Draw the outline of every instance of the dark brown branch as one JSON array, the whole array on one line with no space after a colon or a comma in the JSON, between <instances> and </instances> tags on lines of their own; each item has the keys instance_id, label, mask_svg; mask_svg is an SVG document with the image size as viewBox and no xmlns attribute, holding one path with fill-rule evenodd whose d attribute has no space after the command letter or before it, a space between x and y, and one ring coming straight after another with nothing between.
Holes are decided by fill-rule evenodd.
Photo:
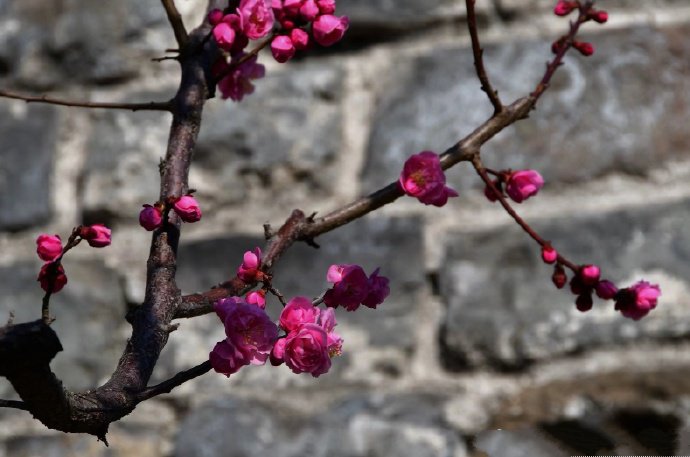
<instances>
[{"instance_id":1,"label":"dark brown branch","mask_svg":"<svg viewBox=\"0 0 690 457\"><path fill-rule=\"evenodd\" d=\"M175 318L189 318L207 314L213 312L213 304L218 300L232 296L241 296L250 290L253 285L248 284L236 277L230 281L221 284L203 293L192 294L181 297L181 302L176 311Z\"/></svg>"},{"instance_id":2,"label":"dark brown branch","mask_svg":"<svg viewBox=\"0 0 690 457\"><path fill-rule=\"evenodd\" d=\"M185 371L179 373L164 382L148 388L139 393L138 400L140 402L144 401L161 394L170 393L173 389L190 380L200 376L210 371L212 367L210 361L207 360L199 365Z\"/></svg>"},{"instance_id":3,"label":"dark brown branch","mask_svg":"<svg viewBox=\"0 0 690 457\"><path fill-rule=\"evenodd\" d=\"M112 109L136 111L148 110L149 111L166 111L170 112L172 109L172 101L160 102L132 103L117 103L95 102L75 101L71 100L59 99L46 96L32 96L24 95L4 90L0 90L0 97L21 100L27 103L43 103L71 107L102 109Z\"/></svg>"},{"instance_id":4,"label":"dark brown branch","mask_svg":"<svg viewBox=\"0 0 690 457\"><path fill-rule=\"evenodd\" d=\"M173 30L175 38L181 50L183 49L189 39L188 34L185 28L180 14L175 5L174 0L161 0L170 24Z\"/></svg>"},{"instance_id":5,"label":"dark brown branch","mask_svg":"<svg viewBox=\"0 0 690 457\"><path fill-rule=\"evenodd\" d=\"M488 77L483 61L483 50L480 44L478 34L475 7L475 0L466 0L467 18L468 27L471 39L474 58L474 64L478 78L481 84L481 88L487 95L494 108L494 114L501 113L503 106L497 92L492 86Z\"/></svg>"},{"instance_id":6,"label":"dark brown branch","mask_svg":"<svg viewBox=\"0 0 690 457\"><path fill-rule=\"evenodd\" d=\"M4 407L17 409L24 410L28 410L28 409L25 403L20 401L12 400L4 400L0 399L0 407Z\"/></svg>"}]
</instances>

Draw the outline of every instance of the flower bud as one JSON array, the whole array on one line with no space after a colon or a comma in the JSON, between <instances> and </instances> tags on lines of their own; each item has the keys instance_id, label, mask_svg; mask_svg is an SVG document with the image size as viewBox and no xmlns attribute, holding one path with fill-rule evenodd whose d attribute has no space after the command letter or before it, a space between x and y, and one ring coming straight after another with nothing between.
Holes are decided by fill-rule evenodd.
<instances>
[{"instance_id":1,"label":"flower bud","mask_svg":"<svg viewBox=\"0 0 690 457\"><path fill-rule=\"evenodd\" d=\"M101 224L95 224L85 229L87 230L82 230L81 237L88 242L90 246L98 248L105 247L111 244L111 229Z\"/></svg>"},{"instance_id":2,"label":"flower bud","mask_svg":"<svg viewBox=\"0 0 690 457\"><path fill-rule=\"evenodd\" d=\"M574 41L576 42L573 42L573 47L579 51L582 55L587 56L591 56L594 52L594 48L592 44L591 43Z\"/></svg>"},{"instance_id":3,"label":"flower bud","mask_svg":"<svg viewBox=\"0 0 690 457\"><path fill-rule=\"evenodd\" d=\"M596 286L596 293L598 297L602 299L607 300L613 299L618 291L618 289L615 284L610 281L606 280L601 280Z\"/></svg>"},{"instance_id":4,"label":"flower bud","mask_svg":"<svg viewBox=\"0 0 690 457\"><path fill-rule=\"evenodd\" d=\"M192 195L186 195L181 197L174 203L173 208L179 217L185 222L193 223L198 221L202 218L202 213L198 203Z\"/></svg>"},{"instance_id":5,"label":"flower bud","mask_svg":"<svg viewBox=\"0 0 690 457\"><path fill-rule=\"evenodd\" d=\"M550 264L552 264L557 261L558 255L557 251L550 245L546 245L542 247L542 254L541 252L542 259L545 263Z\"/></svg>"},{"instance_id":6,"label":"flower bud","mask_svg":"<svg viewBox=\"0 0 690 457\"><path fill-rule=\"evenodd\" d=\"M537 194L544 184L544 179L536 170L520 170L509 174L506 183L506 192L511 199L513 199L516 203L520 203L529 198Z\"/></svg>"},{"instance_id":7,"label":"flower bud","mask_svg":"<svg viewBox=\"0 0 690 457\"><path fill-rule=\"evenodd\" d=\"M564 269L562 265L556 264L552 277L552 281L558 289L562 289L565 285L567 281L567 276Z\"/></svg>"},{"instance_id":8,"label":"flower bud","mask_svg":"<svg viewBox=\"0 0 690 457\"><path fill-rule=\"evenodd\" d=\"M576 302L576 306L579 311L584 312L588 311L593 307L593 302L591 293L583 293L577 297Z\"/></svg>"},{"instance_id":9,"label":"flower bud","mask_svg":"<svg viewBox=\"0 0 690 457\"><path fill-rule=\"evenodd\" d=\"M594 286L599 281L600 277L600 268L595 265L586 265L581 267L579 271L579 275L584 285L589 286Z\"/></svg>"},{"instance_id":10,"label":"flower bud","mask_svg":"<svg viewBox=\"0 0 690 457\"><path fill-rule=\"evenodd\" d=\"M300 9L300 14L302 18L306 21L310 22L315 20L320 13L319 8L314 0L305 0Z\"/></svg>"},{"instance_id":11,"label":"flower bud","mask_svg":"<svg viewBox=\"0 0 690 457\"><path fill-rule=\"evenodd\" d=\"M560 0L554 8L554 14L558 16L565 16L571 13L577 6L577 2Z\"/></svg>"},{"instance_id":12,"label":"flower bud","mask_svg":"<svg viewBox=\"0 0 690 457\"><path fill-rule=\"evenodd\" d=\"M499 198L495 191L488 185L486 185L484 190L484 194L487 199L491 202L496 202ZM502 192L501 183L499 180L493 180L494 187L500 192Z\"/></svg>"},{"instance_id":13,"label":"flower bud","mask_svg":"<svg viewBox=\"0 0 690 457\"><path fill-rule=\"evenodd\" d=\"M54 260L62 254L62 246L60 237L56 234L54 235L42 234L36 239L37 249L37 253L39 257L42 260L49 262Z\"/></svg>"},{"instance_id":14,"label":"flower bud","mask_svg":"<svg viewBox=\"0 0 690 457\"><path fill-rule=\"evenodd\" d=\"M605 11L592 11L589 15L590 18L596 22L602 24L607 22L608 20L608 13Z\"/></svg>"},{"instance_id":15,"label":"flower bud","mask_svg":"<svg viewBox=\"0 0 690 457\"><path fill-rule=\"evenodd\" d=\"M48 263L44 264L40 271L37 279L40 283L41 288L48 293L57 293L67 284L67 278L63 266L59 264L57 265L49 261Z\"/></svg>"},{"instance_id":16,"label":"flower bud","mask_svg":"<svg viewBox=\"0 0 690 457\"><path fill-rule=\"evenodd\" d=\"M271 51L273 56L276 61L280 63L284 63L291 59L295 54L296 50L290 37L283 35L279 35L272 40L271 45Z\"/></svg>"},{"instance_id":17,"label":"flower bud","mask_svg":"<svg viewBox=\"0 0 690 457\"><path fill-rule=\"evenodd\" d=\"M318 17L313 23L312 29L314 38L317 43L323 46L330 46L341 40L345 32L349 26L349 20L347 16L337 17L329 14L325 14Z\"/></svg>"},{"instance_id":18,"label":"flower bud","mask_svg":"<svg viewBox=\"0 0 690 457\"><path fill-rule=\"evenodd\" d=\"M163 218L161 209L157 206L145 204L139 215L139 221L140 225L148 231L152 231L158 228L162 225Z\"/></svg>"},{"instance_id":19,"label":"flower bud","mask_svg":"<svg viewBox=\"0 0 690 457\"><path fill-rule=\"evenodd\" d=\"M296 28L291 30L290 35L290 39L296 50L302 50L306 49L309 43L309 34L303 30L298 28Z\"/></svg>"},{"instance_id":20,"label":"flower bud","mask_svg":"<svg viewBox=\"0 0 690 457\"><path fill-rule=\"evenodd\" d=\"M215 26L215 25L219 24L222 20L224 15L221 9L212 9L208 14L207 19L210 24Z\"/></svg>"}]
</instances>

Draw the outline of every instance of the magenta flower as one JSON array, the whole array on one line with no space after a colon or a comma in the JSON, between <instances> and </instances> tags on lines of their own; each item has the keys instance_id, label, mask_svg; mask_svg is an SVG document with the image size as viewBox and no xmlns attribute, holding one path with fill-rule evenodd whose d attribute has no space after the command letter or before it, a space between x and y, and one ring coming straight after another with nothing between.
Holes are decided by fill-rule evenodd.
<instances>
[{"instance_id":1,"label":"magenta flower","mask_svg":"<svg viewBox=\"0 0 690 457\"><path fill-rule=\"evenodd\" d=\"M246 300L248 304L253 304L263 309L266 307L265 290L261 289L261 290L249 292L246 296Z\"/></svg>"},{"instance_id":2,"label":"magenta flower","mask_svg":"<svg viewBox=\"0 0 690 457\"><path fill-rule=\"evenodd\" d=\"M163 219L161 210L158 206L154 206L145 204L139 215L139 221L140 225L148 231L154 230L158 228L162 225Z\"/></svg>"},{"instance_id":3,"label":"magenta flower","mask_svg":"<svg viewBox=\"0 0 690 457\"><path fill-rule=\"evenodd\" d=\"M253 93L255 88L251 81L265 76L265 67L261 64L257 64L257 56L253 56L235 68L222 78L218 84L218 88L220 91L223 99L231 98L234 101L241 101L245 95ZM215 69L217 75L224 75L229 67L227 63L223 62ZM232 57L234 62L238 61L246 54L240 53Z\"/></svg>"},{"instance_id":4,"label":"magenta flower","mask_svg":"<svg viewBox=\"0 0 690 457\"><path fill-rule=\"evenodd\" d=\"M40 259L49 262L53 261L62 254L62 244L59 235L42 234L36 239L37 249L37 253Z\"/></svg>"},{"instance_id":5,"label":"magenta flower","mask_svg":"<svg viewBox=\"0 0 690 457\"><path fill-rule=\"evenodd\" d=\"M537 194L539 190L543 187L544 181L541 175L536 170L519 170L521 171L511 172L506 181L505 188L506 192L515 202L520 203L529 198Z\"/></svg>"},{"instance_id":6,"label":"magenta flower","mask_svg":"<svg viewBox=\"0 0 690 457\"><path fill-rule=\"evenodd\" d=\"M199 205L195 198L191 195L186 195L177 199L173 206L173 208L176 213L184 222L193 223L198 221L202 218L202 213Z\"/></svg>"},{"instance_id":7,"label":"magenta flower","mask_svg":"<svg viewBox=\"0 0 690 457\"><path fill-rule=\"evenodd\" d=\"M102 224L96 224L83 228L80 236L87 241L90 246L98 248L105 247L111 244L111 229Z\"/></svg>"},{"instance_id":8,"label":"magenta flower","mask_svg":"<svg viewBox=\"0 0 690 457\"><path fill-rule=\"evenodd\" d=\"M227 376L236 372L242 367L249 364L248 355L230 341L226 339L217 343L209 355L209 359L214 370Z\"/></svg>"},{"instance_id":9,"label":"magenta flower","mask_svg":"<svg viewBox=\"0 0 690 457\"><path fill-rule=\"evenodd\" d=\"M273 27L274 21L274 15L271 6L270 1L262 0L242 0L237 11L240 18L240 26L243 33L250 39L259 39L269 34Z\"/></svg>"},{"instance_id":10,"label":"magenta flower","mask_svg":"<svg viewBox=\"0 0 690 457\"><path fill-rule=\"evenodd\" d=\"M284 0L283 5L283 10L288 16L292 17L296 17L299 13L301 7L305 0Z\"/></svg>"},{"instance_id":11,"label":"magenta flower","mask_svg":"<svg viewBox=\"0 0 690 457\"><path fill-rule=\"evenodd\" d=\"M284 63L291 59L295 55L296 49L290 37L283 35L279 35L272 40L271 45L271 51L273 56L276 61L280 63Z\"/></svg>"},{"instance_id":12,"label":"magenta flower","mask_svg":"<svg viewBox=\"0 0 690 457\"><path fill-rule=\"evenodd\" d=\"M327 334L328 352L331 358L342 354L342 349L343 339L334 330L335 326L337 325L335 317L335 309L329 308L320 313L317 322L317 324L321 326Z\"/></svg>"},{"instance_id":13,"label":"magenta flower","mask_svg":"<svg viewBox=\"0 0 690 457\"><path fill-rule=\"evenodd\" d=\"M653 309L657 306L657 298L662 295L658 285L653 285L643 280L638 282L629 288L621 289L615 294L615 309L620 311L626 317L638 320L647 315Z\"/></svg>"},{"instance_id":14,"label":"magenta flower","mask_svg":"<svg viewBox=\"0 0 690 457\"><path fill-rule=\"evenodd\" d=\"M343 306L348 311L355 311L363 301L368 297L370 290L369 281L362 267L355 265L340 265L342 271L340 274L340 280L335 282L333 288L328 290L324 295L324 303L329 307ZM337 278L338 274L332 266L329 270L328 278Z\"/></svg>"},{"instance_id":15,"label":"magenta flower","mask_svg":"<svg viewBox=\"0 0 690 457\"><path fill-rule=\"evenodd\" d=\"M212 33L215 40L219 48L223 49L228 51L232 49L236 36L236 32L231 25L226 22L221 22L214 26Z\"/></svg>"},{"instance_id":16,"label":"magenta flower","mask_svg":"<svg viewBox=\"0 0 690 457\"><path fill-rule=\"evenodd\" d=\"M316 0L316 2L319 8L321 14L327 15L332 14L335 12L336 6L336 1L334 0Z\"/></svg>"},{"instance_id":17,"label":"magenta flower","mask_svg":"<svg viewBox=\"0 0 690 457\"><path fill-rule=\"evenodd\" d=\"M309 44L309 34L303 30L298 28L296 28L291 30L290 35L290 39L296 50L302 50L306 49Z\"/></svg>"},{"instance_id":18,"label":"magenta flower","mask_svg":"<svg viewBox=\"0 0 690 457\"><path fill-rule=\"evenodd\" d=\"M365 299L362 301L362 305L375 309L380 304L387 298L390 293L389 280L387 277L379 276L379 267L369 276L368 280L369 292Z\"/></svg>"},{"instance_id":19,"label":"magenta flower","mask_svg":"<svg viewBox=\"0 0 690 457\"><path fill-rule=\"evenodd\" d=\"M305 0L300 9L300 14L302 18L306 21L310 22L315 20L320 13L319 8L314 0Z\"/></svg>"},{"instance_id":20,"label":"magenta flower","mask_svg":"<svg viewBox=\"0 0 690 457\"><path fill-rule=\"evenodd\" d=\"M331 366L331 361L329 353L329 348L328 335L324 328L317 324L303 324L299 328L292 332L285 338L283 359L287 366L295 373L309 373L316 377L327 372Z\"/></svg>"},{"instance_id":21,"label":"magenta flower","mask_svg":"<svg viewBox=\"0 0 690 457\"><path fill-rule=\"evenodd\" d=\"M57 293L67 284L67 278L63 266L58 264L56 268L55 263L49 262L44 264L40 270L37 280L44 291L52 293Z\"/></svg>"},{"instance_id":22,"label":"magenta flower","mask_svg":"<svg viewBox=\"0 0 690 457\"><path fill-rule=\"evenodd\" d=\"M349 20L347 16L337 17L329 14L325 14L318 17L313 23L312 29L314 38L317 43L323 46L330 46L341 40L349 25Z\"/></svg>"},{"instance_id":23,"label":"magenta flower","mask_svg":"<svg viewBox=\"0 0 690 457\"><path fill-rule=\"evenodd\" d=\"M238 267L237 276L245 282L251 282L256 280L260 280L263 278L263 274L259 269L261 262L261 249L257 247L252 251L245 251L242 264Z\"/></svg>"},{"instance_id":24,"label":"magenta flower","mask_svg":"<svg viewBox=\"0 0 690 457\"><path fill-rule=\"evenodd\" d=\"M413 155L405 162L402 173L399 178L399 183L406 194L416 198L422 203L427 205L442 206L446 204L449 197L455 197L459 195L455 190L446 186L446 178L440 164L440 160L438 155L431 151L424 151L417 154Z\"/></svg>"},{"instance_id":25,"label":"magenta flower","mask_svg":"<svg viewBox=\"0 0 690 457\"><path fill-rule=\"evenodd\" d=\"M298 296L290 300L281 313L279 320L279 325L287 332L295 331L300 325L316 323L321 312L319 308L315 307L309 299L305 297Z\"/></svg>"}]
</instances>

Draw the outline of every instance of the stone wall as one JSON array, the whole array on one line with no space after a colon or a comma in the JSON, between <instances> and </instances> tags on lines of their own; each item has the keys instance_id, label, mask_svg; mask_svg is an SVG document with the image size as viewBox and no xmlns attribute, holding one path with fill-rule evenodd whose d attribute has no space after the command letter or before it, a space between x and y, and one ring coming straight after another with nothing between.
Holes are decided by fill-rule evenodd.
<instances>
[{"instance_id":1,"label":"stone wall","mask_svg":"<svg viewBox=\"0 0 690 457\"><path fill-rule=\"evenodd\" d=\"M600 2L611 14L610 24L585 28L597 51L591 59L570 56L532 117L512 127L486 146L485 163L496 168L535 167L548 181L540 196L520 206L521 213L574 260L600 263L611 280L627 284L640 276L663 285L660 307L639 323L628 321L603 304L584 316L575 310L570 294L554 291L536 249L496 206L488 203L468 166L452 168L447 177L462 194L441 211L408 198L320 239L321 250L296 245L279 265L275 284L287 295L313 295L325 286L326 266L340 261L378 267L392 280L392 296L380 309L338 314L346 351L327 376L316 379L269 366L247 368L232 377L208 374L146 404L111 428L109 449L91 437L53 433L22 411L0 409L0 456L344 456L480 456L479 446L493 456L553 456L618 452L624 455L690 453L690 314L690 236L687 230L690 207L690 68L690 5L684 0L649 1L613 0ZM214 100L208 103L190 180L206 212L202 223L184 227L179 276L184 293L203 290L232 274L243 252L261 243L263 222L279 225L294 207L322 213L395 179L406 156L424 149L444 150L492 113L475 77L461 0L340 0L339 7L353 19L348 39L334 49L283 66L267 61L268 75L242 104ZM168 114L88 111L0 99L0 320L13 310L18 321L37 318L42 294L34 279L40 264L34 253L37 233L67 233L75 224L102 221L113 227L113 245L105 250L75 249L66 262L70 283L54 300L55 327L65 347L53 367L69 388L87 390L109 377L129 333L123 317L128 304L141 302L149 237L137 224L138 209L158 195L157 164L164 151L170 121ZM0 87L103 101L160 101L173 95L178 77L174 62L150 62L174 42L159 2L152 1L0 0ZM504 101L524 95L536 84L553 41L568 24L550 15L553 0L479 0L478 4L487 68ZM224 332L213 315L182 322L163 354L154 377L158 381L202 361ZM188 24L197 23L203 8L201 0L178 0ZM15 398L5 379L0 380L0 398Z\"/></svg>"}]
</instances>

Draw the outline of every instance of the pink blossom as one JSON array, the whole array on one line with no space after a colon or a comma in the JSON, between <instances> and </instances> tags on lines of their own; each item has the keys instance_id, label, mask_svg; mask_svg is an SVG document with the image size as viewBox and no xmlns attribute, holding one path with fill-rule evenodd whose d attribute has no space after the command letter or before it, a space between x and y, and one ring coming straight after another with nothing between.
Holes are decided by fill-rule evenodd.
<instances>
[{"instance_id":1,"label":"pink blossom","mask_svg":"<svg viewBox=\"0 0 690 457\"><path fill-rule=\"evenodd\" d=\"M343 276L343 272L348 265L332 264L327 271L327 281L331 283L336 283L341 281Z\"/></svg>"},{"instance_id":2,"label":"pink blossom","mask_svg":"<svg viewBox=\"0 0 690 457\"><path fill-rule=\"evenodd\" d=\"M270 361L273 366L278 366L284 363L284 358L286 338L281 338L276 341L270 355Z\"/></svg>"},{"instance_id":3,"label":"pink blossom","mask_svg":"<svg viewBox=\"0 0 690 457\"><path fill-rule=\"evenodd\" d=\"M37 248L37 253L40 259L49 262L54 260L62 254L62 244L59 235L40 234L36 240Z\"/></svg>"},{"instance_id":4,"label":"pink blossom","mask_svg":"<svg viewBox=\"0 0 690 457\"><path fill-rule=\"evenodd\" d=\"M44 264L40 271L37 279L40 283L41 288L46 292L55 293L59 292L67 284L67 278L63 266L52 262L49 262Z\"/></svg>"},{"instance_id":5,"label":"pink blossom","mask_svg":"<svg viewBox=\"0 0 690 457\"><path fill-rule=\"evenodd\" d=\"M307 48L309 44L309 34L303 30L298 28L296 28L291 30L290 34L290 38L296 50L303 50Z\"/></svg>"},{"instance_id":6,"label":"pink blossom","mask_svg":"<svg viewBox=\"0 0 690 457\"><path fill-rule=\"evenodd\" d=\"M316 323L321 312L319 308L315 307L309 299L305 297L298 296L290 300L281 313L279 320L279 325L287 332L295 331L300 325Z\"/></svg>"},{"instance_id":7,"label":"pink blossom","mask_svg":"<svg viewBox=\"0 0 690 457\"><path fill-rule=\"evenodd\" d=\"M544 181L541 175L536 170L519 170L521 171L512 172L507 179L506 184L506 192L515 202L520 203L529 198L537 194L539 190L543 187Z\"/></svg>"},{"instance_id":8,"label":"pink blossom","mask_svg":"<svg viewBox=\"0 0 690 457\"><path fill-rule=\"evenodd\" d=\"M341 40L349 25L349 20L347 16L337 17L329 14L325 14L318 17L313 23L313 35L316 42L323 46L330 46Z\"/></svg>"},{"instance_id":9,"label":"pink blossom","mask_svg":"<svg viewBox=\"0 0 690 457\"><path fill-rule=\"evenodd\" d=\"M301 7L305 0L284 0L283 5L283 11L289 16L294 18L298 15Z\"/></svg>"},{"instance_id":10,"label":"pink blossom","mask_svg":"<svg viewBox=\"0 0 690 457\"><path fill-rule=\"evenodd\" d=\"M618 289L612 281L606 280L601 280L596 286L595 290L598 297L605 300L609 300L614 298L618 291Z\"/></svg>"},{"instance_id":11,"label":"pink blossom","mask_svg":"<svg viewBox=\"0 0 690 457\"><path fill-rule=\"evenodd\" d=\"M657 299L662 294L658 285L653 285L643 280L638 282L629 288L620 289L615 296L615 309L620 311L626 317L638 320L646 315L657 306Z\"/></svg>"},{"instance_id":12,"label":"pink blossom","mask_svg":"<svg viewBox=\"0 0 690 457\"><path fill-rule=\"evenodd\" d=\"M216 25L222 21L224 15L222 10L216 8L210 11L207 16L207 19L210 24L215 26Z\"/></svg>"},{"instance_id":13,"label":"pink blossom","mask_svg":"<svg viewBox=\"0 0 690 457\"><path fill-rule=\"evenodd\" d=\"M245 282L250 282L263 279L263 274L259 269L261 262L261 249L257 247L252 251L245 251L242 264L238 267L237 276Z\"/></svg>"},{"instance_id":14,"label":"pink blossom","mask_svg":"<svg viewBox=\"0 0 690 457\"><path fill-rule=\"evenodd\" d=\"M229 65L223 61L216 69L217 76L226 75L218 82L218 87L224 100L228 98L238 102L242 100L245 95L253 93L255 88L251 81L265 76L265 67L261 64L257 64L257 56L253 56L241 64L234 66L231 71ZM240 53L233 57L233 61L236 62L243 58L244 53Z\"/></svg>"},{"instance_id":15,"label":"pink blossom","mask_svg":"<svg viewBox=\"0 0 690 457\"><path fill-rule=\"evenodd\" d=\"M585 286L595 286L598 282L600 278L600 268L595 265L585 265L580 268L579 273L581 279Z\"/></svg>"},{"instance_id":16,"label":"pink blossom","mask_svg":"<svg viewBox=\"0 0 690 457\"><path fill-rule=\"evenodd\" d=\"M582 55L587 56L591 56L594 52L595 51L594 47L591 43L575 41L576 42L573 42L572 46L579 51Z\"/></svg>"},{"instance_id":17,"label":"pink blossom","mask_svg":"<svg viewBox=\"0 0 690 457\"><path fill-rule=\"evenodd\" d=\"M389 280L387 277L379 276L379 267L369 276L368 281L369 293L362 302L362 305L375 309L380 304L387 298L390 293Z\"/></svg>"},{"instance_id":18,"label":"pink blossom","mask_svg":"<svg viewBox=\"0 0 690 457\"><path fill-rule=\"evenodd\" d=\"M216 372L224 374L228 376L238 371L241 367L249 364L248 354L235 345L227 339L217 343L209 355L209 359L213 368Z\"/></svg>"},{"instance_id":19,"label":"pink blossom","mask_svg":"<svg viewBox=\"0 0 690 457\"><path fill-rule=\"evenodd\" d=\"M577 6L577 2L569 1L559 0L557 4L554 9L554 14L558 16L565 16L571 13Z\"/></svg>"},{"instance_id":20,"label":"pink blossom","mask_svg":"<svg viewBox=\"0 0 690 457\"><path fill-rule=\"evenodd\" d=\"M140 225L148 231L154 230L158 228L162 225L163 218L161 209L157 206L145 204L139 215L139 221Z\"/></svg>"},{"instance_id":21,"label":"pink blossom","mask_svg":"<svg viewBox=\"0 0 690 457\"><path fill-rule=\"evenodd\" d=\"M222 49L227 50L231 50L235 41L236 35L236 31L226 22L220 22L214 27L212 32L215 40L218 46Z\"/></svg>"},{"instance_id":22,"label":"pink blossom","mask_svg":"<svg viewBox=\"0 0 690 457\"><path fill-rule=\"evenodd\" d=\"M181 197L174 203L173 208L177 214L184 222L193 223L198 221L202 218L202 213L199 205L195 198L191 195L186 195Z\"/></svg>"},{"instance_id":23,"label":"pink blossom","mask_svg":"<svg viewBox=\"0 0 690 457\"><path fill-rule=\"evenodd\" d=\"M274 20L274 15L269 1L265 0L242 0L237 11L239 15L241 29L246 36L250 39L259 39L269 34L273 26Z\"/></svg>"},{"instance_id":24,"label":"pink blossom","mask_svg":"<svg viewBox=\"0 0 690 457\"><path fill-rule=\"evenodd\" d=\"M280 63L284 63L291 59L295 55L296 49L290 37L283 35L279 35L274 38L271 43L271 51L273 56L276 61Z\"/></svg>"},{"instance_id":25,"label":"pink blossom","mask_svg":"<svg viewBox=\"0 0 690 457\"><path fill-rule=\"evenodd\" d=\"M228 343L232 345L236 350L245 354L245 364L264 364L278 336L278 329L263 309L255 305L250 304L237 297L220 300L213 305L216 313L224 324Z\"/></svg>"},{"instance_id":26,"label":"pink blossom","mask_svg":"<svg viewBox=\"0 0 690 457\"><path fill-rule=\"evenodd\" d=\"M558 256L558 252L550 245L546 245L542 247L542 259L545 263L549 264L553 264L557 260Z\"/></svg>"},{"instance_id":27,"label":"pink blossom","mask_svg":"<svg viewBox=\"0 0 690 457\"><path fill-rule=\"evenodd\" d=\"M317 324L304 324L294 331L289 333L285 339L283 359L287 366L295 373L309 373L316 377L327 372L331 366L331 361L329 351L328 335L324 328Z\"/></svg>"},{"instance_id":28,"label":"pink blossom","mask_svg":"<svg viewBox=\"0 0 690 457\"><path fill-rule=\"evenodd\" d=\"M347 311L353 311L357 309L362 302L369 294L369 282L365 272L359 265L342 265L343 268L340 281L335 282L334 286L325 293L324 298L324 303L329 307L336 307L339 305L343 306Z\"/></svg>"},{"instance_id":29,"label":"pink blossom","mask_svg":"<svg viewBox=\"0 0 690 457\"><path fill-rule=\"evenodd\" d=\"M427 205L442 206L446 204L449 197L455 197L459 194L454 190L445 185L446 181L445 175L441 167L439 156L435 153L431 151L423 151L418 154L412 155L405 163L399 179L402 189L406 194L416 198L422 203Z\"/></svg>"},{"instance_id":30,"label":"pink blossom","mask_svg":"<svg viewBox=\"0 0 690 457\"><path fill-rule=\"evenodd\" d=\"M262 289L261 290L249 292L246 296L246 300L248 304L253 304L265 310L266 305L266 301L265 297L266 291Z\"/></svg>"},{"instance_id":31,"label":"pink blossom","mask_svg":"<svg viewBox=\"0 0 690 457\"><path fill-rule=\"evenodd\" d=\"M105 247L111 244L111 229L102 224L95 224L86 228L86 230L82 230L81 237L87 241L90 246L98 248Z\"/></svg>"},{"instance_id":32,"label":"pink blossom","mask_svg":"<svg viewBox=\"0 0 690 457\"><path fill-rule=\"evenodd\" d=\"M328 15L328 14L332 14L335 12L336 6L336 1L334 0L316 0L316 2L319 8L321 14Z\"/></svg>"},{"instance_id":33,"label":"pink blossom","mask_svg":"<svg viewBox=\"0 0 690 457\"><path fill-rule=\"evenodd\" d=\"M314 21L320 13L319 8L314 0L305 0L300 9L300 14L303 19L309 22Z\"/></svg>"},{"instance_id":34,"label":"pink blossom","mask_svg":"<svg viewBox=\"0 0 690 457\"><path fill-rule=\"evenodd\" d=\"M343 339L334 330L335 326L337 325L335 317L335 309L329 308L320 313L317 324L321 326L327 334L328 352L330 357L340 356L342 353L342 349Z\"/></svg>"}]
</instances>

